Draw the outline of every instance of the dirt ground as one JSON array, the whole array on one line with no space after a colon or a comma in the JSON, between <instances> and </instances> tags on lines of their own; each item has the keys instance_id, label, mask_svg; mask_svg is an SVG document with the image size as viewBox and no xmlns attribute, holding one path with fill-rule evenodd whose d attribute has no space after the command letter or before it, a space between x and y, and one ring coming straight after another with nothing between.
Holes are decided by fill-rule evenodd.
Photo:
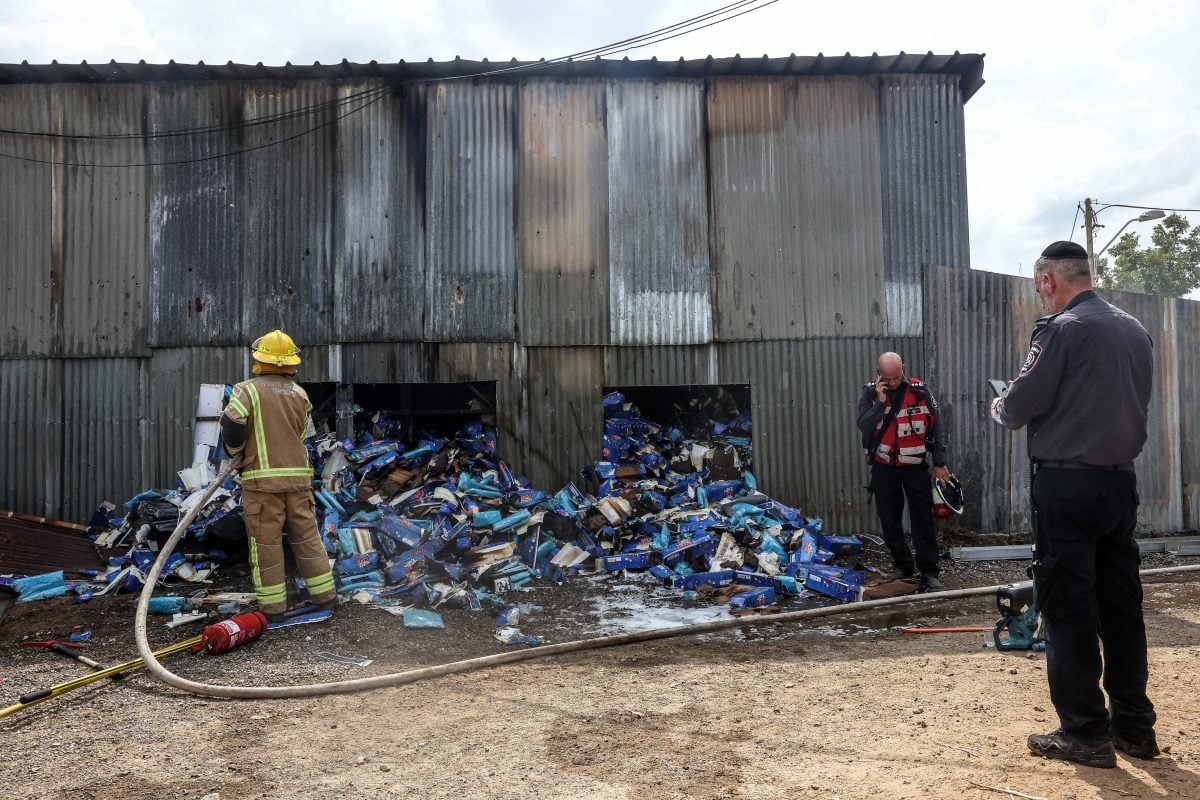
<instances>
[{"instance_id":1,"label":"dirt ground","mask_svg":"<svg viewBox=\"0 0 1200 800\"><path fill-rule=\"evenodd\" d=\"M685 637L551 658L360 694L262 702L205 699L167 688L142 672L65 695L0 721L2 797L71 800L178 798L463 798L884 798L1008 798L979 786L1005 787L1044 799L1200 798L1200 574L1147 578L1146 605L1150 643L1151 695L1159 710L1159 740L1171 752L1151 763L1119 757L1118 770L1097 770L1029 756L1023 739L1057 726L1047 695L1043 654L985 649L986 633L903 635L903 626L992 625L998 616L993 599L986 597L817 620L804 626L755 625L718 635ZM507 650L492 638L492 614L447 611L445 630L412 630L380 610L343 606L333 622L281 630L221 657L174 656L166 664L186 676L229 684L307 683L378 674ZM83 674L86 668L51 653L19 649L16 643L35 634L61 637L78 623L94 632L86 654L108 664L134 657L131 629L133 598L125 596L74 606L64 599L18 605L0 627L0 704L12 703L19 694ZM559 642L622 630L715 618L720 608L688 604L620 578L608 581L588 580L522 593L523 630ZM1022 579L1020 562L951 564L943 576L951 589ZM163 645L195 634L193 627L168 631L156 620L151 642ZM374 659L370 667L346 666L317 657L323 651ZM1200 561L1151 555L1145 567Z\"/></svg>"}]
</instances>

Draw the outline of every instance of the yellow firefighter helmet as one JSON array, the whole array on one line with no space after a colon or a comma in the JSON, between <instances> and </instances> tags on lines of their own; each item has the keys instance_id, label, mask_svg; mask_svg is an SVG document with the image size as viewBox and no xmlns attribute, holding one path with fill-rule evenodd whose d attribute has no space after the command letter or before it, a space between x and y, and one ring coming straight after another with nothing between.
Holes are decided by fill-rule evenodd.
<instances>
[{"instance_id":1,"label":"yellow firefighter helmet","mask_svg":"<svg viewBox=\"0 0 1200 800\"><path fill-rule=\"evenodd\" d=\"M255 340L251 345L253 357L256 361L266 364L281 366L292 366L301 364L300 351L290 336L280 330L276 329Z\"/></svg>"}]
</instances>

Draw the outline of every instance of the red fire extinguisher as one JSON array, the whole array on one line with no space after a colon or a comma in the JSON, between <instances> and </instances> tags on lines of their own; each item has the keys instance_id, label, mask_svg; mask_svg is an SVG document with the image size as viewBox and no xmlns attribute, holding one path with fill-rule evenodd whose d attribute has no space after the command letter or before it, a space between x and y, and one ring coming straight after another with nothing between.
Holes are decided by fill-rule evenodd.
<instances>
[{"instance_id":1,"label":"red fire extinguisher","mask_svg":"<svg viewBox=\"0 0 1200 800\"><path fill-rule=\"evenodd\" d=\"M221 654L257 638L266 630L268 622L264 614L258 611L254 611L237 615L206 627L201 634L201 647L204 652L210 654Z\"/></svg>"}]
</instances>

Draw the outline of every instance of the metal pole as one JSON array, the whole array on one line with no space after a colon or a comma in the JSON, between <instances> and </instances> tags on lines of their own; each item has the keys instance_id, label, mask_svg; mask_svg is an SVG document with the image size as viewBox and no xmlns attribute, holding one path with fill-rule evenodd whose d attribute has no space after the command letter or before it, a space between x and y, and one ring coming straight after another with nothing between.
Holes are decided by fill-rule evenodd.
<instances>
[{"instance_id":1,"label":"metal pole","mask_svg":"<svg viewBox=\"0 0 1200 800\"><path fill-rule=\"evenodd\" d=\"M1086 235L1086 247L1088 255L1089 270L1093 279L1096 277L1096 258L1093 245L1095 222L1095 212L1090 198L1085 198L1084 205L1084 211Z\"/></svg>"}]
</instances>

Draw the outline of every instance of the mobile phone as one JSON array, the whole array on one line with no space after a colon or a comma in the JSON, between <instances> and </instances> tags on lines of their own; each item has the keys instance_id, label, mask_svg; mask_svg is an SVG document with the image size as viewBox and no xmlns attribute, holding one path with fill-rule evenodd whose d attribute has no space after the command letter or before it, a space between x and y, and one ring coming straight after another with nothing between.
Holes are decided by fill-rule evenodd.
<instances>
[{"instance_id":1,"label":"mobile phone","mask_svg":"<svg viewBox=\"0 0 1200 800\"><path fill-rule=\"evenodd\" d=\"M1008 392L1008 383L1002 380L996 379L989 379L988 383L997 397L1002 397Z\"/></svg>"}]
</instances>

